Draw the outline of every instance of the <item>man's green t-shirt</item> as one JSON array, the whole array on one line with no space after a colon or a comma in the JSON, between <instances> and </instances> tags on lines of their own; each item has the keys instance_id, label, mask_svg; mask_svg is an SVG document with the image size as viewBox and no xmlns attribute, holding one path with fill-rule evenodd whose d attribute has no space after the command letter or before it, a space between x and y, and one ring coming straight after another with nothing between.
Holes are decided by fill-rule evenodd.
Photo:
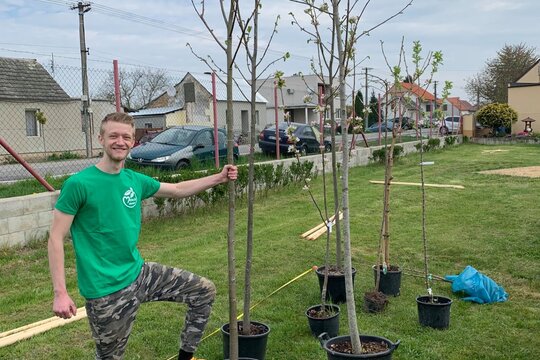
<instances>
[{"instance_id":1,"label":"man's green t-shirt","mask_svg":"<svg viewBox=\"0 0 540 360\"><path fill-rule=\"evenodd\" d=\"M78 284L81 295L88 299L98 298L112 293L129 285L137 278L144 262L137 248L137 244L141 227L141 201L155 194L159 189L160 183L151 177L126 169L117 174L106 173L93 166L70 177L64 184L55 207L60 211L74 216L71 231L76 257Z\"/></svg>"}]
</instances>

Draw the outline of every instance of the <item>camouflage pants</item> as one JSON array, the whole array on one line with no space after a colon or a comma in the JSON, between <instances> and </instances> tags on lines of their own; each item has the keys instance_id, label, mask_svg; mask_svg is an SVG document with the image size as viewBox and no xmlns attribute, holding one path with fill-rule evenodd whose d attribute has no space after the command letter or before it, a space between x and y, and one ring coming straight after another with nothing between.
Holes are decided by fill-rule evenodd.
<instances>
[{"instance_id":1,"label":"camouflage pants","mask_svg":"<svg viewBox=\"0 0 540 360\"><path fill-rule=\"evenodd\" d=\"M209 318L216 291L214 284L207 279L184 270L165 266L155 263L145 263L138 278L129 286L112 294L96 299L88 299L86 303L86 309L93 337L96 344L96 360L114 360L123 358L126 347L138 309L141 303L152 301L168 301L185 303L189 306L185 319L185 324L180 336L181 348L189 352L194 352L201 338L206 324Z\"/></svg>"}]
</instances>

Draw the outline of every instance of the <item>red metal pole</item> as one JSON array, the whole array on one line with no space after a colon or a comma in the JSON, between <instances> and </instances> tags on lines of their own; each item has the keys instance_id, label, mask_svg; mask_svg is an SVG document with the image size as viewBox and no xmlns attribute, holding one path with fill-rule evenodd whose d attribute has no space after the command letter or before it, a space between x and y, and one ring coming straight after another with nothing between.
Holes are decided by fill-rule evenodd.
<instances>
[{"instance_id":1,"label":"red metal pole","mask_svg":"<svg viewBox=\"0 0 540 360\"><path fill-rule=\"evenodd\" d=\"M36 172L34 170L23 158L19 156L17 152L10 147L4 140L4 139L0 137L0 145L4 147L24 168L28 171L49 191L55 191L55 189L43 178Z\"/></svg>"},{"instance_id":2,"label":"red metal pole","mask_svg":"<svg viewBox=\"0 0 540 360\"><path fill-rule=\"evenodd\" d=\"M432 101L432 106L430 108L430 119L429 130L430 128L429 132L429 136L431 139L432 135L432 131L433 123L432 119L433 113L433 103Z\"/></svg>"},{"instance_id":3,"label":"red metal pole","mask_svg":"<svg viewBox=\"0 0 540 360\"><path fill-rule=\"evenodd\" d=\"M211 75L212 83L212 94L214 126L214 142L215 160L215 164L216 168L219 168L220 164L219 163L219 157L218 134L218 122L217 107L216 84L216 75L215 71L212 71Z\"/></svg>"},{"instance_id":4,"label":"red metal pole","mask_svg":"<svg viewBox=\"0 0 540 360\"><path fill-rule=\"evenodd\" d=\"M280 138L279 134L278 113L278 101L277 86L277 82L274 82L274 90L275 110L275 117L276 137L276 159L279 160L280 158L280 148L279 144Z\"/></svg>"},{"instance_id":5,"label":"red metal pole","mask_svg":"<svg viewBox=\"0 0 540 360\"><path fill-rule=\"evenodd\" d=\"M451 102L450 104L452 105L452 128L451 132L453 133L454 121L453 122L454 114L454 106Z\"/></svg>"},{"instance_id":6,"label":"red metal pole","mask_svg":"<svg viewBox=\"0 0 540 360\"><path fill-rule=\"evenodd\" d=\"M416 140L418 140L419 118L420 111L419 106L419 100L417 96L416 99L416 114L415 118L416 134Z\"/></svg>"},{"instance_id":7,"label":"red metal pole","mask_svg":"<svg viewBox=\"0 0 540 360\"><path fill-rule=\"evenodd\" d=\"M115 102L116 104L116 112L122 112L121 103L120 87L119 80L118 60L113 60L113 64L114 82Z\"/></svg>"}]
</instances>

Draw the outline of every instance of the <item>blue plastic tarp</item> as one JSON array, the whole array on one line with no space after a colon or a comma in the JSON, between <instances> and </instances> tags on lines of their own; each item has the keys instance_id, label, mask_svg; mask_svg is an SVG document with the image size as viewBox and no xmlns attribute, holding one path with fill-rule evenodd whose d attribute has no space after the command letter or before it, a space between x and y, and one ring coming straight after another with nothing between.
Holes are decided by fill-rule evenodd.
<instances>
[{"instance_id":1,"label":"blue plastic tarp","mask_svg":"<svg viewBox=\"0 0 540 360\"><path fill-rule=\"evenodd\" d=\"M490 278L477 270L473 267L468 265L459 275L449 275L445 276L446 279L452 282L452 292L458 292L463 291L469 296L461 299L465 301L471 301L483 304L498 302L503 302L508 299L508 295L503 288Z\"/></svg>"}]
</instances>

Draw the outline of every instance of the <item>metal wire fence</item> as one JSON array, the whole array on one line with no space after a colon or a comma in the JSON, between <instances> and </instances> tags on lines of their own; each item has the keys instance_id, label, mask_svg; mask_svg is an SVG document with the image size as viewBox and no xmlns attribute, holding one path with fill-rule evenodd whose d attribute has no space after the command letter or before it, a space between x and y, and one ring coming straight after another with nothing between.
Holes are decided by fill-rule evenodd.
<instances>
[{"instance_id":1,"label":"metal wire fence","mask_svg":"<svg viewBox=\"0 0 540 360\"><path fill-rule=\"evenodd\" d=\"M108 69L87 69L89 96L88 123L84 115L82 96L82 68L56 64L52 66L43 66L34 60L0 58L0 72L11 80L0 89L0 136L6 146L0 146L0 182L13 181L32 177L29 171L19 163L12 154L17 153L40 176L71 174L98 162L102 150L98 137L100 123L106 114L116 111L113 65ZM148 132L185 124L226 127L227 97L226 87L219 77L208 73L190 73L180 74L161 69L119 66L119 89L121 96L122 111L129 112L135 119L137 141ZM251 106L249 84L236 78L233 93L233 131L236 139L249 139ZM273 97L268 99L259 94L255 102L256 132L260 131L267 124L273 121L276 108ZM272 86L267 86L268 93L271 97Z\"/></svg>"}]
</instances>

